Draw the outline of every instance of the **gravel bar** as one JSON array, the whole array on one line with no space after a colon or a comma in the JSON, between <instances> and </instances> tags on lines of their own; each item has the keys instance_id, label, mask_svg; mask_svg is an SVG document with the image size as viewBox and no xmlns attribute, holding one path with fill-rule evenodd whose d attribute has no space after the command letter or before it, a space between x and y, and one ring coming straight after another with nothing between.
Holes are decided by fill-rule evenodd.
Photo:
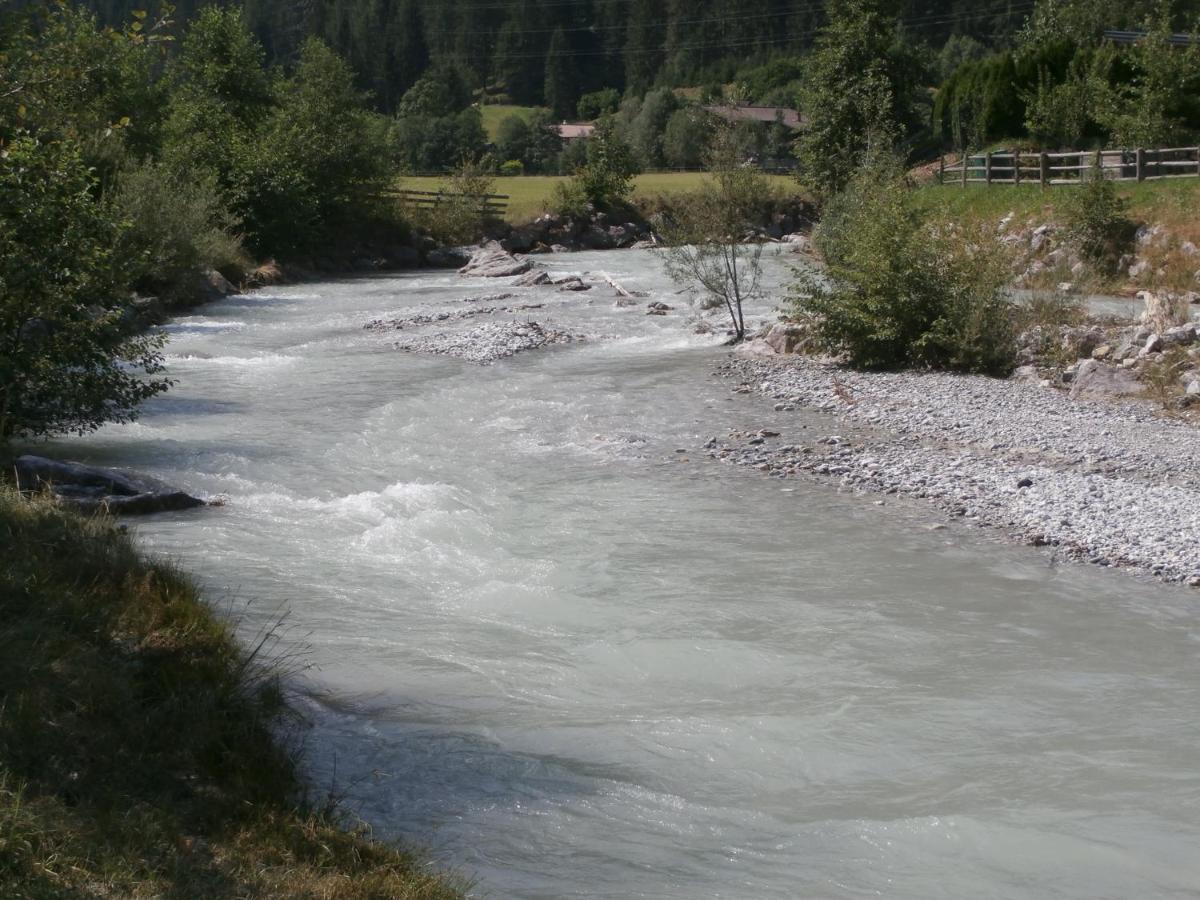
<instances>
[{"instance_id":1,"label":"gravel bar","mask_svg":"<svg viewBox=\"0 0 1200 900\"><path fill-rule=\"evenodd\" d=\"M1005 530L1012 538L1036 546L1056 546L1072 558L1200 587L1200 431L1189 423L1161 416L1146 402L1073 400L1060 390L1012 381L936 373L859 373L807 357L734 357L716 373L735 382L733 393L761 395L774 401L776 414L815 409L834 415L838 433L819 433L810 416L798 416L794 430L776 425L782 431L734 432L705 446L711 456L733 464L753 467L774 476L831 479L859 491L921 498L968 523Z\"/></svg>"}]
</instances>

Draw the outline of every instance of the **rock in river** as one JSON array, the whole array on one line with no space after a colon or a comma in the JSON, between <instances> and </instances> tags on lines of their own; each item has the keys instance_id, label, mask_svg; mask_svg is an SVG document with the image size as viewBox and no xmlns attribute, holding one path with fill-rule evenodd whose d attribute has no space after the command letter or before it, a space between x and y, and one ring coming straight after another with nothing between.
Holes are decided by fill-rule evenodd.
<instances>
[{"instance_id":1,"label":"rock in river","mask_svg":"<svg viewBox=\"0 0 1200 900\"><path fill-rule=\"evenodd\" d=\"M140 515L189 509L205 505L205 501L182 492L172 490L151 479L121 471L26 455L18 458L14 465L18 489L22 491L48 490L60 501L86 512L106 511L118 515Z\"/></svg>"}]
</instances>

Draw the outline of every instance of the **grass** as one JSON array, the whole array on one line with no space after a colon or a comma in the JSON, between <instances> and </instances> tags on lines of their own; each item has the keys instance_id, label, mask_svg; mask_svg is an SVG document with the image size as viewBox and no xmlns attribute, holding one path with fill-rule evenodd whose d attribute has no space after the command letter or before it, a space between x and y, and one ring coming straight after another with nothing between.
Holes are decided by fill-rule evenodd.
<instances>
[{"instance_id":1,"label":"grass","mask_svg":"<svg viewBox=\"0 0 1200 900\"><path fill-rule=\"evenodd\" d=\"M89 519L0 487L0 544L5 550L0 575L0 896L18 898L137 897L461 898L461 885L431 870L421 856L372 841L364 831L347 827L332 805L307 803L294 756L275 735L288 718L276 670L236 641L229 626L206 605L188 578L170 567L147 561L107 518Z\"/></svg>"},{"instance_id":2,"label":"grass","mask_svg":"<svg viewBox=\"0 0 1200 900\"><path fill-rule=\"evenodd\" d=\"M507 118L511 116L518 116L528 122L534 114L539 111L539 107L508 105L481 105L480 110L482 117L482 123L490 141L495 141L498 135L500 124Z\"/></svg>"},{"instance_id":3,"label":"grass","mask_svg":"<svg viewBox=\"0 0 1200 900\"><path fill-rule=\"evenodd\" d=\"M495 182L495 193L510 196L506 220L515 223L528 221L545 212L552 199L555 185L566 180L566 176L521 176L517 177L498 177ZM699 187L708 176L703 173L671 173L647 173L635 179L635 199L649 199L655 196L687 193ZM447 180L439 177L411 177L402 179L400 187L412 190L438 190ZM797 190L796 182L788 176L769 176L772 183L789 190Z\"/></svg>"},{"instance_id":4,"label":"grass","mask_svg":"<svg viewBox=\"0 0 1200 900\"><path fill-rule=\"evenodd\" d=\"M945 213L954 221L964 222L997 221L1012 211L1019 223L1034 218L1039 222L1054 221L1056 209L1068 192L1076 190L1074 186L1052 186L1043 191L1038 185L979 185L933 184L918 191L918 202L931 210ZM1118 183L1118 193L1130 200L1129 216L1136 221L1162 224L1183 239L1196 240L1200 233L1196 212L1200 207L1200 178Z\"/></svg>"}]
</instances>

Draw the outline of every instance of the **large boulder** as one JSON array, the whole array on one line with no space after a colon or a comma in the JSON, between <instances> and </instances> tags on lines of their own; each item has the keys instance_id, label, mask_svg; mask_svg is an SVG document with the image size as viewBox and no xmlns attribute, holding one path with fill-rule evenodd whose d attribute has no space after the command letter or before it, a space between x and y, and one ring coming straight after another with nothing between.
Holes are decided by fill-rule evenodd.
<instances>
[{"instance_id":1,"label":"large boulder","mask_svg":"<svg viewBox=\"0 0 1200 900\"><path fill-rule=\"evenodd\" d=\"M507 277L525 274L533 268L533 263L527 259L519 259L502 248L499 244L492 242L477 250L471 257L467 264L459 270L460 274L472 277Z\"/></svg>"},{"instance_id":2,"label":"large boulder","mask_svg":"<svg viewBox=\"0 0 1200 900\"><path fill-rule=\"evenodd\" d=\"M84 512L104 511L117 515L141 515L190 509L205 505L205 501L182 492L170 489L155 480L121 471L27 455L18 458L14 465L18 489L22 491L47 490L60 501Z\"/></svg>"},{"instance_id":3,"label":"large boulder","mask_svg":"<svg viewBox=\"0 0 1200 900\"><path fill-rule=\"evenodd\" d=\"M471 255L467 250L457 247L435 247L425 252L425 260L428 265L439 268L453 268L458 269L470 263Z\"/></svg>"},{"instance_id":4,"label":"large boulder","mask_svg":"<svg viewBox=\"0 0 1200 900\"><path fill-rule=\"evenodd\" d=\"M1073 377L1070 395L1072 399L1103 400L1136 395L1142 392L1143 387L1132 372L1126 369L1109 365L1094 359L1088 359L1080 364Z\"/></svg>"},{"instance_id":5,"label":"large boulder","mask_svg":"<svg viewBox=\"0 0 1200 900\"><path fill-rule=\"evenodd\" d=\"M785 355L792 354L802 342L805 336L803 329L799 325L784 323L780 323L773 326L764 338L765 342L778 354Z\"/></svg>"}]
</instances>

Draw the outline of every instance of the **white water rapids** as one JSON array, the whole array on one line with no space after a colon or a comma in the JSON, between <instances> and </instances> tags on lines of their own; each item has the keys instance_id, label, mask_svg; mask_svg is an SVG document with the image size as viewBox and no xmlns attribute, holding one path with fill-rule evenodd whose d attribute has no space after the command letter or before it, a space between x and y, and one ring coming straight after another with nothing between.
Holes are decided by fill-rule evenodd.
<instances>
[{"instance_id":1,"label":"white water rapids","mask_svg":"<svg viewBox=\"0 0 1200 900\"><path fill-rule=\"evenodd\" d=\"M836 486L775 480L710 461L698 448L713 434L801 421L835 435L836 422L817 413L783 413L709 375L726 351L688 327L690 313L647 253L619 252L551 258L560 271L605 271L629 287L653 292L635 309L617 309L605 285L580 295L521 288L511 303L545 302L526 316L591 338L484 366L393 350L395 335L362 330L369 319L467 307L460 299L510 288L433 272L275 288L207 306L169 326L173 391L149 404L142 421L59 446L56 454L143 471L194 493L229 496L226 507L154 517L135 526L143 545L194 572L251 636L287 611L281 651L303 647L309 669L300 680L310 769L319 786L335 784L378 833L428 845L437 860L477 879L478 897L1200 897L1200 619L1194 592L1071 564L967 530L933 530L937 515L922 506L839 493ZM677 307L665 318L644 315L650 299Z\"/></svg>"}]
</instances>

